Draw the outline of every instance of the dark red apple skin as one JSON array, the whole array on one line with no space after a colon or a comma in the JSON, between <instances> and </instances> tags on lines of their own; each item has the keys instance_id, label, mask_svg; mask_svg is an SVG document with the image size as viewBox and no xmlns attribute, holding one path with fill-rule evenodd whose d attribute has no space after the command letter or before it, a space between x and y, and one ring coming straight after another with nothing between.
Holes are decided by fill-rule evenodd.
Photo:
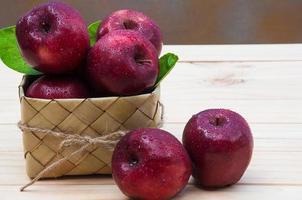
<instances>
[{"instance_id":1,"label":"dark red apple skin","mask_svg":"<svg viewBox=\"0 0 302 200\"><path fill-rule=\"evenodd\" d=\"M88 98L90 95L89 89L87 87L81 80L75 77L71 76L42 76L33 82L28 88L26 92L26 96L29 97L33 98L50 99L54 99L75 98Z\"/></svg>"},{"instance_id":2,"label":"dark red apple skin","mask_svg":"<svg viewBox=\"0 0 302 200\"><path fill-rule=\"evenodd\" d=\"M99 40L97 42L93 48L89 51L87 61L87 79L95 90L102 94L107 93L120 96L140 94L147 89L153 87L157 78L159 71L159 65L156 50L150 42L138 33L134 31L124 30L119 30L107 34Z\"/></svg>"},{"instance_id":3,"label":"dark red apple skin","mask_svg":"<svg viewBox=\"0 0 302 200\"><path fill-rule=\"evenodd\" d=\"M222 109L210 109L201 112L193 116L188 122L185 127L183 135L183 143L191 158L193 165L193 176L198 184L203 187L223 187L237 183L243 175L249 164L251 159L253 148L253 138L248 124L242 116L230 110Z\"/></svg>"},{"instance_id":4,"label":"dark red apple skin","mask_svg":"<svg viewBox=\"0 0 302 200\"><path fill-rule=\"evenodd\" d=\"M119 10L112 13L103 20L98 30L97 35L97 40L99 39L108 33L113 31L120 30L133 30L138 32L141 34L151 42L157 50L159 56L162 48L162 37L160 29L156 22L151 19L142 13L137 11L132 10L128 10L124 9L126 10Z\"/></svg>"},{"instance_id":5,"label":"dark red apple skin","mask_svg":"<svg viewBox=\"0 0 302 200\"><path fill-rule=\"evenodd\" d=\"M113 177L118 186L125 195L131 198L156 200L169 199L181 191L186 185L191 174L191 161L186 151L178 140L174 136L167 132L159 129L149 128L140 128L129 133L120 140L114 151L112 159L112 169Z\"/></svg>"},{"instance_id":6,"label":"dark red apple skin","mask_svg":"<svg viewBox=\"0 0 302 200\"><path fill-rule=\"evenodd\" d=\"M69 73L77 70L83 63L89 48L89 37L86 24L78 11L65 4L57 2L52 2L50 3L42 4L34 8L18 20L16 27L16 35L20 50L21 50L22 54L26 61L36 69L44 73L51 74L56 74Z\"/></svg>"}]
</instances>

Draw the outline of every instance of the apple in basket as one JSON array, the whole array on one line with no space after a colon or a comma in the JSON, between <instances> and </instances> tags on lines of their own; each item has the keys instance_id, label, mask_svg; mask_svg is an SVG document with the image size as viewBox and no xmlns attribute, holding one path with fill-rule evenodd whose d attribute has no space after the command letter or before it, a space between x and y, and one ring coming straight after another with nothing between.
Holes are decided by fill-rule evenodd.
<instances>
[{"instance_id":1,"label":"apple in basket","mask_svg":"<svg viewBox=\"0 0 302 200\"><path fill-rule=\"evenodd\" d=\"M248 124L242 116L230 110L222 109L210 109L201 112L193 116L186 125L183 134L183 143L191 158L193 165L193 176L198 184L203 187L222 187L234 184L241 178L248 166L251 159L253 147L253 138Z\"/></svg>"},{"instance_id":2,"label":"apple in basket","mask_svg":"<svg viewBox=\"0 0 302 200\"><path fill-rule=\"evenodd\" d=\"M113 177L121 191L130 198L139 199L148 199L153 200L168 199L174 196L185 187L191 174L191 162L186 151L182 145L174 136L167 132L160 129L142 128L127 133L118 143L113 153L112 162Z\"/></svg>"},{"instance_id":3,"label":"apple in basket","mask_svg":"<svg viewBox=\"0 0 302 200\"><path fill-rule=\"evenodd\" d=\"M32 83L29 87L26 92L26 96L34 98L51 99L74 98L85 98L89 96L89 90L87 86L78 78L74 76L52 76L46 75L39 78Z\"/></svg>"},{"instance_id":4,"label":"apple in basket","mask_svg":"<svg viewBox=\"0 0 302 200\"><path fill-rule=\"evenodd\" d=\"M136 31L126 30L117 30L119 31L114 31L107 34L97 41L94 47L89 51L86 68L87 72L87 78L91 85L91 87L101 93L105 92L115 95L137 95L154 86L156 80L159 72L159 65L158 56L156 50L149 40L148 40Z\"/></svg>"},{"instance_id":5,"label":"apple in basket","mask_svg":"<svg viewBox=\"0 0 302 200\"><path fill-rule=\"evenodd\" d=\"M43 4L33 9L18 20L16 27L16 34L18 43L23 56L29 64L39 71L50 74L59 74L72 72L79 68L85 59L89 46L89 37L86 25L79 12L73 8L65 4L57 2L53 2L49 3Z\"/></svg>"},{"instance_id":6,"label":"apple in basket","mask_svg":"<svg viewBox=\"0 0 302 200\"><path fill-rule=\"evenodd\" d=\"M142 13L137 11L131 10L119 10L114 12L105 18L101 24L98 30L97 35L97 39L101 38L108 33L118 30L133 30L139 33L152 43L156 49L159 55L161 51L162 47L162 37L159 26L156 24L157 23Z\"/></svg>"}]
</instances>

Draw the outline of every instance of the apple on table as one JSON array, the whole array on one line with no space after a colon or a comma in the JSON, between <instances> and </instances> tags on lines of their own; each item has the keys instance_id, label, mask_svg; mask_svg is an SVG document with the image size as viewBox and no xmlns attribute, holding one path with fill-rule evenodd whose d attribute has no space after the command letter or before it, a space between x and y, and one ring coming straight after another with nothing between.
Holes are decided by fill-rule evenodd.
<instances>
[{"instance_id":1,"label":"apple on table","mask_svg":"<svg viewBox=\"0 0 302 200\"><path fill-rule=\"evenodd\" d=\"M183 134L183 143L191 158L193 165L193 176L198 184L203 187L223 187L237 183L244 173L250 162L253 149L253 137L249 125L243 117L237 113L226 109L208 109L193 116L186 125Z\"/></svg>"},{"instance_id":2,"label":"apple on table","mask_svg":"<svg viewBox=\"0 0 302 200\"><path fill-rule=\"evenodd\" d=\"M187 183L191 174L191 161L185 149L175 136L161 129L149 128L141 128L127 133L118 143L113 153L112 160L112 168L113 178L123 193L129 197L137 199L155 200L170 199L182 190Z\"/></svg>"}]
</instances>

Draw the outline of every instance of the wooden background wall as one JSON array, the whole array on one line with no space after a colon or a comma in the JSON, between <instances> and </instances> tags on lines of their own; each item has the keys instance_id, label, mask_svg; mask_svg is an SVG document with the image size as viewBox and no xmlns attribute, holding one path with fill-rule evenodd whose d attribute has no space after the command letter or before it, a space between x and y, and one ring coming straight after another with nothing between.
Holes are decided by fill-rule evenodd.
<instances>
[{"instance_id":1,"label":"wooden background wall","mask_svg":"<svg viewBox=\"0 0 302 200\"><path fill-rule=\"evenodd\" d=\"M87 22L92 22L105 16L115 10L123 8L130 8L140 10L155 19L160 25L165 39L165 43L172 44L210 44L233 43L295 43L302 42L302 0L64 0L81 11ZM34 6L42 2L47 2L44 0L0 0L1 4L0 9L0 27L8 26L15 23L19 16Z\"/></svg>"}]
</instances>

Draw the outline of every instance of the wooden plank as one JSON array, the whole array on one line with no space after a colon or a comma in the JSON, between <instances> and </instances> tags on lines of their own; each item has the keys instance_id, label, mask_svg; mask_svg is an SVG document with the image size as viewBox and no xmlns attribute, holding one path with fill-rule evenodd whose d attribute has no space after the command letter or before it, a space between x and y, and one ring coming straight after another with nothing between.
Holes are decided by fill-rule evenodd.
<instances>
[{"instance_id":1,"label":"wooden plank","mask_svg":"<svg viewBox=\"0 0 302 200\"><path fill-rule=\"evenodd\" d=\"M300 186L290 186L286 187L278 186L248 185L250 186L235 185L235 186L217 190L212 191L199 189L194 186L187 186L183 192L175 199L200 199L215 200L219 199L228 200L239 200L246 199L244 200L266 199L287 199L285 198L296 200L300 199L302 191Z\"/></svg>"},{"instance_id":2,"label":"wooden plank","mask_svg":"<svg viewBox=\"0 0 302 200\"><path fill-rule=\"evenodd\" d=\"M288 62L280 63L276 62L258 63L252 62L236 63L199 63L178 63L172 72L162 83L162 96L169 96L171 93L179 97L189 99L218 100L281 100L279 99L285 100L302 99L302 93L297 91L301 91L302 70L301 66L302 62Z\"/></svg>"},{"instance_id":3,"label":"wooden plank","mask_svg":"<svg viewBox=\"0 0 302 200\"><path fill-rule=\"evenodd\" d=\"M22 140L22 135L21 131L17 128L17 125L0 125L0 133L1 131L0 138L0 152L21 152L23 151Z\"/></svg>"},{"instance_id":4,"label":"wooden plank","mask_svg":"<svg viewBox=\"0 0 302 200\"><path fill-rule=\"evenodd\" d=\"M277 146L282 142L278 141L275 148L269 147L273 144L267 145L267 140L263 141L255 140L255 152L254 150L252 161L247 171L242 179L241 178L240 184L291 184L302 185L302 151L300 150L296 152L290 150L290 143ZM29 180L26 175L23 157L23 152L0 152L0 185L16 185L25 184ZM100 184L104 184L104 178L106 184L110 183L113 184L112 180L98 176L92 177L87 177L81 177L58 179L52 179L45 181L38 182L37 184Z\"/></svg>"},{"instance_id":5,"label":"wooden plank","mask_svg":"<svg viewBox=\"0 0 302 200\"><path fill-rule=\"evenodd\" d=\"M302 139L302 135L301 133L302 128L302 124L255 124L251 123L250 126L251 129L253 134L253 137L259 139L268 139L266 140L275 139L280 140L287 139L298 140ZM185 127L185 123L165 123L163 127L161 128L168 131L180 139L184 128Z\"/></svg>"},{"instance_id":6,"label":"wooden plank","mask_svg":"<svg viewBox=\"0 0 302 200\"><path fill-rule=\"evenodd\" d=\"M0 124L17 124L17 122L21 119L20 110L20 104L19 99L16 99L12 100L2 100L0 103L2 105L6 105L4 106L0 106Z\"/></svg>"},{"instance_id":7,"label":"wooden plank","mask_svg":"<svg viewBox=\"0 0 302 200\"><path fill-rule=\"evenodd\" d=\"M26 200L39 199L43 196L43 200L56 200L54 199L63 200L73 200L78 199L93 200L97 199L102 200L116 200L127 199L119 190L116 185L85 185L87 186L81 185L76 186L64 185L56 186L56 185L44 187L35 185L29 191L21 192L19 191L19 187L13 186L1 186L0 189L1 199L5 200L18 199Z\"/></svg>"},{"instance_id":8,"label":"wooden plank","mask_svg":"<svg viewBox=\"0 0 302 200\"><path fill-rule=\"evenodd\" d=\"M116 185L81 185L77 186L73 185L55 186L56 185L44 187L46 186L35 185L26 192L19 192L17 186L0 186L0 193L3 200L19 199L26 200L39 199L43 196L43 200L74 200L78 199L93 200L97 199L102 200L116 200L127 199L119 190ZM201 199L214 200L218 199L229 200L242 200L243 198L246 200L267 199L284 200L282 199L300 200L302 193L302 186L289 186L285 187L277 185L237 185L213 191L198 188L192 185L188 185L181 193L176 196L175 200L184 199Z\"/></svg>"},{"instance_id":9,"label":"wooden plank","mask_svg":"<svg viewBox=\"0 0 302 200\"><path fill-rule=\"evenodd\" d=\"M280 151L287 152L302 152L302 136L301 132L302 128L302 124L273 124L275 125L267 124L250 124L255 140L255 151L265 151L276 152ZM16 125L12 125L0 125L0 132L4 134L0 134L0 152L23 152L22 143L22 134ZM185 123L165 123L162 129L166 130L174 135L181 141L182 135L183 130L185 126Z\"/></svg>"},{"instance_id":10,"label":"wooden plank","mask_svg":"<svg viewBox=\"0 0 302 200\"><path fill-rule=\"evenodd\" d=\"M1 76L0 83L1 83L0 87L2 87L4 88L10 85L17 84L18 86L18 78L19 80L22 76L22 74L15 71L14 71L6 66L5 65L0 58L0 78Z\"/></svg>"},{"instance_id":11,"label":"wooden plank","mask_svg":"<svg viewBox=\"0 0 302 200\"><path fill-rule=\"evenodd\" d=\"M273 100L275 101L267 100L212 100L212 101L200 99L189 99L186 97L181 97L173 96L172 93L168 92L165 94L167 95L162 97L162 101L165 106L165 118L167 122L184 122L189 120L192 115L204 110L212 108L221 108L230 109L239 113L250 123L270 123L274 124L281 123L281 124L288 123L302 123L302 107L298 105L301 104L301 100Z\"/></svg>"},{"instance_id":12,"label":"wooden plank","mask_svg":"<svg viewBox=\"0 0 302 200\"><path fill-rule=\"evenodd\" d=\"M298 60L302 60L302 56L300 52L302 52L302 44L272 44L258 45L260 44L253 45L249 44L247 45L164 45L163 50L163 54L167 52L172 52L178 55L181 61L279 61Z\"/></svg>"}]
</instances>

